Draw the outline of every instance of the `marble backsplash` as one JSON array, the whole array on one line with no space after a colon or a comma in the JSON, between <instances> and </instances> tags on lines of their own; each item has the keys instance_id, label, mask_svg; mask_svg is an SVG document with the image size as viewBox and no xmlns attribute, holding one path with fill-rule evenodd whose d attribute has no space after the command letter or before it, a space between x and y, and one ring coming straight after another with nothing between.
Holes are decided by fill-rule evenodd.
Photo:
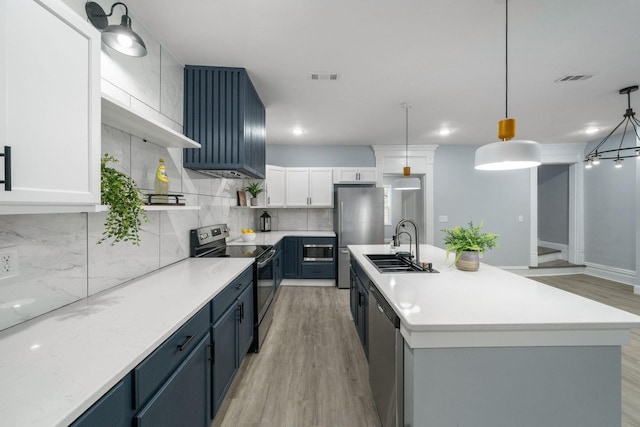
<instances>
[{"instance_id":1,"label":"marble backsplash","mask_svg":"<svg viewBox=\"0 0 640 427\"><path fill-rule=\"evenodd\" d=\"M333 209L321 208L284 208L282 209L265 209L271 217L272 227L272 231L282 231L286 230L297 231L333 231ZM259 218L265 210L255 209L255 222L259 225L260 221Z\"/></svg>"}]
</instances>

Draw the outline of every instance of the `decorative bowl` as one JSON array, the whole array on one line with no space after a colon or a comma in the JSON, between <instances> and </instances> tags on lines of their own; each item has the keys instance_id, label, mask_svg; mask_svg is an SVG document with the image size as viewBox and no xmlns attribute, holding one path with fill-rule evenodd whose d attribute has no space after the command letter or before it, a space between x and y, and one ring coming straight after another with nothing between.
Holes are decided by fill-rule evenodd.
<instances>
[{"instance_id":1,"label":"decorative bowl","mask_svg":"<svg viewBox=\"0 0 640 427\"><path fill-rule=\"evenodd\" d=\"M242 233L241 235L242 239L246 242L249 242L255 240L256 236L256 234L254 233Z\"/></svg>"}]
</instances>

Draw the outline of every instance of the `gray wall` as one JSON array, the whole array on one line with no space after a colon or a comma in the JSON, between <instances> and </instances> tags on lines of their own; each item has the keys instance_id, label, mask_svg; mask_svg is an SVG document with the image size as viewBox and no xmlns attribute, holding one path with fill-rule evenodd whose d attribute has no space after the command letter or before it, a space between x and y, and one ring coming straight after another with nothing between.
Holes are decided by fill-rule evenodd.
<instances>
[{"instance_id":1,"label":"gray wall","mask_svg":"<svg viewBox=\"0 0 640 427\"><path fill-rule=\"evenodd\" d=\"M568 245L569 213L569 165L543 165L538 168L538 239L545 242L549 242Z\"/></svg>"},{"instance_id":2,"label":"gray wall","mask_svg":"<svg viewBox=\"0 0 640 427\"><path fill-rule=\"evenodd\" d=\"M636 199L638 192L636 185L636 171L638 160L631 158L623 161L623 167L619 169L614 168L613 160L606 160L584 172L585 260L587 262L624 269L635 270L636 246ZM620 135L614 135L607 143L607 147L617 146L620 142ZM585 154L589 152L595 145L596 141L587 145ZM629 135L625 139L625 147L629 142Z\"/></svg>"},{"instance_id":3,"label":"gray wall","mask_svg":"<svg viewBox=\"0 0 640 427\"><path fill-rule=\"evenodd\" d=\"M475 146L439 146L435 153L434 168L434 208L435 230L434 245L444 247L442 229L465 225L471 220L477 225L484 220L483 231L500 234L498 241L500 248L485 252L482 261L495 266L529 266L530 212L530 170L502 171L478 171L474 169ZM448 223L442 223L437 220L444 215L448 216ZM518 216L523 216L523 222L518 221Z\"/></svg>"},{"instance_id":4,"label":"gray wall","mask_svg":"<svg viewBox=\"0 0 640 427\"><path fill-rule=\"evenodd\" d=\"M299 146L287 145L268 144L266 150L266 164L285 167L375 167L375 157L374 152L371 146L326 146L304 145Z\"/></svg>"}]
</instances>

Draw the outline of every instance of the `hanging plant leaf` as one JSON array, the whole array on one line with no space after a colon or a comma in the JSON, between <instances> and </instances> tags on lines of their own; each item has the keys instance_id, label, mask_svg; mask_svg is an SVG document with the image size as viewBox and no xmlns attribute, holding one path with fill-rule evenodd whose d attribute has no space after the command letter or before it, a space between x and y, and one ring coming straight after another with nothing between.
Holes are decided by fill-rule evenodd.
<instances>
[{"instance_id":1,"label":"hanging plant leaf","mask_svg":"<svg viewBox=\"0 0 640 427\"><path fill-rule=\"evenodd\" d=\"M143 195L139 188L132 178L108 166L107 163L118 163L117 159L106 152L101 160L101 203L110 207L105 221L105 229L102 234L102 238L96 243L100 244L108 239L113 238L112 245L121 241L129 242L139 247L140 241L139 233L143 222L150 222L143 208Z\"/></svg>"}]
</instances>

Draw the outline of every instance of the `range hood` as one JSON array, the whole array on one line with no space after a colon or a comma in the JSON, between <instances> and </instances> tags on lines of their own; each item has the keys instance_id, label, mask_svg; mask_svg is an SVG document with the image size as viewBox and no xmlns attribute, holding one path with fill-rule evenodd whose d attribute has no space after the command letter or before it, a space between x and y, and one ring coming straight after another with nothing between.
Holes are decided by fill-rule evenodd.
<instances>
[{"instance_id":1,"label":"range hood","mask_svg":"<svg viewBox=\"0 0 640 427\"><path fill-rule=\"evenodd\" d=\"M185 79L184 132L186 136L200 143L202 148L196 149L188 148L184 150L183 167L216 177L241 179L246 178L264 179L266 154L265 108L245 69L240 68L199 66L187 65L185 69Z\"/></svg>"}]
</instances>

